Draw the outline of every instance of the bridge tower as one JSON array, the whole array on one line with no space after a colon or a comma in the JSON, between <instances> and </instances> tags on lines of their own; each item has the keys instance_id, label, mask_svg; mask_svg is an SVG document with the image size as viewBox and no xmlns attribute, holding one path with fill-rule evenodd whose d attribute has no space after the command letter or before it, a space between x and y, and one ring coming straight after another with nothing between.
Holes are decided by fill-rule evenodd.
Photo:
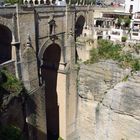
<instances>
[{"instance_id":1,"label":"bridge tower","mask_svg":"<svg viewBox=\"0 0 140 140\"><path fill-rule=\"evenodd\" d=\"M57 140L59 136L66 140L74 140L76 137L76 126L77 104L77 71L75 53L76 55L75 40L75 7L68 6L70 7L64 7L64 10L60 7L55 7L55 9L51 8L50 11L53 13L42 13L36 8L35 15L35 24L36 30L35 30L37 39L36 46L37 54L38 60L37 58L38 66L39 80L40 86L44 88L46 115L46 131L48 140ZM43 38L43 32L44 28L45 28L47 32L47 36ZM46 28L44 26L45 17L48 24Z\"/></svg>"}]
</instances>

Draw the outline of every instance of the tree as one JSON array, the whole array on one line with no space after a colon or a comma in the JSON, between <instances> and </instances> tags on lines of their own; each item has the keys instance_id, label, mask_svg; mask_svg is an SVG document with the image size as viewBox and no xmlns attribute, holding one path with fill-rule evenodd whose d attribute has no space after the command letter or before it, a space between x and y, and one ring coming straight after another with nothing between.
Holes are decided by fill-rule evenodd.
<instances>
[{"instance_id":1,"label":"tree","mask_svg":"<svg viewBox=\"0 0 140 140\"><path fill-rule=\"evenodd\" d=\"M124 19L125 27L129 27L130 23L131 23L131 19L127 16L128 17L124 17Z\"/></svg>"}]
</instances>

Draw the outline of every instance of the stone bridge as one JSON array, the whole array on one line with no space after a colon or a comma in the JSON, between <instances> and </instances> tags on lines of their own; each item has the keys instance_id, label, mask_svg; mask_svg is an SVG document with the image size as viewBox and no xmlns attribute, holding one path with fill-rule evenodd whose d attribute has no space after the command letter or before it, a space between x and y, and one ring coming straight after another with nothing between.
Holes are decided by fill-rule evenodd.
<instances>
[{"instance_id":1,"label":"stone bridge","mask_svg":"<svg viewBox=\"0 0 140 140\"><path fill-rule=\"evenodd\" d=\"M26 109L26 122L28 125L28 135L30 140L57 140L59 135L65 140L73 140L77 139L76 130L77 102L77 77L76 56L76 45L75 41L78 36L82 35L83 28L92 28L93 20L93 15L94 11L92 6L44 6L26 7L24 6L20 7L4 7L0 8L0 65L8 67L17 77L23 81L24 85L28 92L31 97L35 103L35 107L33 107L32 102ZM35 112L32 112L32 108L35 108Z\"/></svg>"}]
</instances>

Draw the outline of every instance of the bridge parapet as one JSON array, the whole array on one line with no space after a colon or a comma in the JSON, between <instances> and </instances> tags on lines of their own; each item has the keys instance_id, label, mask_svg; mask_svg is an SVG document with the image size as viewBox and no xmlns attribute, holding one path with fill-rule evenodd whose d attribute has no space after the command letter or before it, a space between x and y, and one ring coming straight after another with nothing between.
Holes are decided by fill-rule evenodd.
<instances>
[{"instance_id":1,"label":"bridge parapet","mask_svg":"<svg viewBox=\"0 0 140 140\"><path fill-rule=\"evenodd\" d=\"M45 5L43 4L48 5L62 5L62 6L66 5L64 6L69 5L73 5L71 4L80 5L85 5L83 6L90 5L94 5L95 3L95 1L93 0L62 0L61 2L57 0L25 0L22 2L26 5Z\"/></svg>"},{"instance_id":2,"label":"bridge parapet","mask_svg":"<svg viewBox=\"0 0 140 140\"><path fill-rule=\"evenodd\" d=\"M7 15L11 14L16 13L16 7L0 7L0 15Z\"/></svg>"},{"instance_id":3,"label":"bridge parapet","mask_svg":"<svg viewBox=\"0 0 140 140\"><path fill-rule=\"evenodd\" d=\"M45 12L49 13L56 12L65 12L67 8L68 9L72 11L73 10L78 12L81 11L91 11L91 10L93 11L95 7L92 5L69 5L65 6L49 5L37 5L29 7L24 5L18 6L18 8L15 4L14 6L4 7L0 7L0 15L6 15L13 14L17 12L17 8L18 10L18 12L21 13L29 13L35 10L38 12Z\"/></svg>"}]
</instances>

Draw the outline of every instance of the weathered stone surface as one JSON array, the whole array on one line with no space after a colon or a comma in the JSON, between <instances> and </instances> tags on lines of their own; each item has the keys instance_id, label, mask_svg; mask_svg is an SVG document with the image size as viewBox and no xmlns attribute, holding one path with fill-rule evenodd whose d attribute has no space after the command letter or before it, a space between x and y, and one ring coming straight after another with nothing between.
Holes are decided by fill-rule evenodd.
<instances>
[{"instance_id":1,"label":"weathered stone surface","mask_svg":"<svg viewBox=\"0 0 140 140\"><path fill-rule=\"evenodd\" d=\"M89 100L88 101L82 98L79 98L78 101L79 105L78 103L78 117L77 124L78 136L79 134L78 140L94 140L95 138L95 129L96 131L95 127L96 129L95 124L95 109L96 105L93 101Z\"/></svg>"},{"instance_id":2,"label":"weathered stone surface","mask_svg":"<svg viewBox=\"0 0 140 140\"><path fill-rule=\"evenodd\" d=\"M79 140L139 140L140 136L140 92L140 72L134 73L131 75L128 70L123 70L117 66L114 62L110 61L103 62L103 61L96 64L90 65L88 66L82 65L79 74L79 87L78 112L77 127L79 136ZM129 75L127 80L125 79L126 75Z\"/></svg>"},{"instance_id":3,"label":"weathered stone surface","mask_svg":"<svg viewBox=\"0 0 140 140\"><path fill-rule=\"evenodd\" d=\"M136 83L129 81L127 82L123 82L118 84L111 90L106 94L103 101L103 105L104 105L119 113L126 114L131 116L135 116L140 117L140 92L139 94L140 88L140 83Z\"/></svg>"},{"instance_id":4,"label":"weathered stone surface","mask_svg":"<svg viewBox=\"0 0 140 140\"><path fill-rule=\"evenodd\" d=\"M121 114L118 113L111 109L101 105L99 109L98 115L96 115L96 127L95 125L96 130L95 135L96 133L95 140L139 140L140 136L139 132L140 130L140 121L136 119L132 116Z\"/></svg>"},{"instance_id":5,"label":"weathered stone surface","mask_svg":"<svg viewBox=\"0 0 140 140\"><path fill-rule=\"evenodd\" d=\"M81 65L80 71L79 74L79 92L78 92L80 97L85 98L89 100L93 100L93 98L98 101L101 101L104 96L104 94L116 84L122 80L122 79L131 71L127 69L125 70L121 69L116 63L117 62L111 61L101 61L101 62L90 65Z\"/></svg>"},{"instance_id":6,"label":"weathered stone surface","mask_svg":"<svg viewBox=\"0 0 140 140\"><path fill-rule=\"evenodd\" d=\"M24 124L25 122L23 114L23 107L21 99L18 97L15 97L11 98L11 101L7 101L6 97L5 100L3 97L3 103L1 107L0 114L0 123L3 125L12 125L10 124L17 126L15 127L19 127L22 131L24 128ZM2 109L3 106L3 111Z\"/></svg>"},{"instance_id":7,"label":"weathered stone surface","mask_svg":"<svg viewBox=\"0 0 140 140\"><path fill-rule=\"evenodd\" d=\"M22 60L23 58L22 69L22 74L24 75L23 78L24 85L25 87L28 91L36 89L38 86L38 79L37 66L36 57L34 49L31 47L26 47L26 48L23 53Z\"/></svg>"}]
</instances>

